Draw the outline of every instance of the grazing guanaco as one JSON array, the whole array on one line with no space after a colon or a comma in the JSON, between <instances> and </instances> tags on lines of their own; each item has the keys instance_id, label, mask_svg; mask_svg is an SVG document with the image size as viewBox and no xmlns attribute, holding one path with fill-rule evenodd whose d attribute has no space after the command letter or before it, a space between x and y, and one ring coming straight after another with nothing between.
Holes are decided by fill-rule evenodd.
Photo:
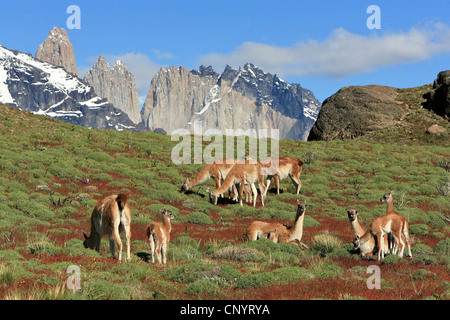
<instances>
[{"instance_id":1,"label":"grazing guanaco","mask_svg":"<svg viewBox=\"0 0 450 320\"><path fill-rule=\"evenodd\" d=\"M226 159L216 159L213 163L205 165L192 180L186 178L181 188L181 192L185 192L189 190L198 185L205 183L208 179L212 178L215 180L216 188L220 187L222 182L226 177L229 172L233 167L238 160L232 160L230 161Z\"/></svg>"},{"instance_id":2,"label":"grazing guanaco","mask_svg":"<svg viewBox=\"0 0 450 320\"><path fill-rule=\"evenodd\" d=\"M84 241L83 243L86 248L94 249L99 253L101 238L105 235L109 235L110 249L113 258L115 255L115 244L117 244L119 254L118 255L119 262L121 261L122 249L122 242L120 238L120 231L124 231L126 240L127 252L127 261L130 261L130 243L131 233L130 229L131 219L131 210L127 201L128 197L126 194L121 194L117 195L112 195L104 198L97 203L91 215L91 233L88 237L83 230Z\"/></svg>"},{"instance_id":3,"label":"grazing guanaco","mask_svg":"<svg viewBox=\"0 0 450 320\"><path fill-rule=\"evenodd\" d=\"M149 240L151 252L152 259L152 263L156 262L155 261L154 256L156 252L158 262L160 263L166 264L167 256L167 248L169 240L170 240L171 224L170 220L174 219L174 215L169 211L165 207L163 210L159 210L162 216L162 224L156 222L152 222L147 228L146 232Z\"/></svg>"},{"instance_id":4,"label":"grazing guanaco","mask_svg":"<svg viewBox=\"0 0 450 320\"><path fill-rule=\"evenodd\" d=\"M303 224L305 215L306 207L306 200L303 201L297 200L297 211L293 226L286 226L280 223L275 222L253 221L247 228L247 238L251 241L256 240L263 237L266 237L276 243L283 242L295 243L304 249L309 247L301 241L303 233Z\"/></svg>"},{"instance_id":5,"label":"grazing guanaco","mask_svg":"<svg viewBox=\"0 0 450 320\"><path fill-rule=\"evenodd\" d=\"M261 166L259 163L253 164L246 163L244 164L235 164L220 187L212 191L208 189L207 191L210 195L210 199L212 203L217 203L217 199L219 195L229 190L232 186L236 184L240 184L239 191L240 205L243 205L242 201L243 191L246 185L250 185L254 196L253 201L253 206L256 207L257 193L255 183L258 183L259 188L261 192L261 202L264 207L264 196L266 189L264 182L264 177L261 172Z\"/></svg>"},{"instance_id":6,"label":"grazing guanaco","mask_svg":"<svg viewBox=\"0 0 450 320\"><path fill-rule=\"evenodd\" d=\"M403 235L405 238L408 246L409 256L412 257L410 246L410 240L409 236L408 223L404 217L398 214L390 213L390 214L376 218L367 230L362 236L357 235L355 240L353 242L355 250L356 249L360 248L373 237L376 237L377 243L382 245L378 245L377 259L380 260L384 258L385 246L384 235L391 233L397 245L401 247L399 255L402 258L405 247L405 244L401 236Z\"/></svg>"},{"instance_id":7,"label":"grazing guanaco","mask_svg":"<svg viewBox=\"0 0 450 320\"><path fill-rule=\"evenodd\" d=\"M280 194L279 182L283 180L289 176L291 179L296 189L297 196L300 192L302 184L300 180L300 176L302 171L303 161L295 158L289 157L279 157L276 159L272 158L268 158L263 161L258 161L262 166L263 168L267 168L271 167L277 171L273 174L266 174L269 182L271 178L273 178L277 189L277 194ZM251 159L247 154L246 159ZM274 167L274 163L276 164Z\"/></svg>"}]
</instances>

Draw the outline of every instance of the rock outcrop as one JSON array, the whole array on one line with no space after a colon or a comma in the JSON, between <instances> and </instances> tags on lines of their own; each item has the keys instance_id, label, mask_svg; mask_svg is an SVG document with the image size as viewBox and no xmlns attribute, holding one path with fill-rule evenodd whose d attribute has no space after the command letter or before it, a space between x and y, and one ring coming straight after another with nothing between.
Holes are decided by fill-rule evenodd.
<instances>
[{"instance_id":1,"label":"rock outcrop","mask_svg":"<svg viewBox=\"0 0 450 320\"><path fill-rule=\"evenodd\" d=\"M256 66L248 63L237 71L227 66L222 74L218 74L210 67L201 66L198 70L189 71L183 67L161 68L152 80L149 92L141 112L144 123L151 130L161 128L170 134L176 129L186 129L193 133L193 126L196 121L201 121L203 130L212 129L217 129L226 135L226 129L241 129L245 131L249 129L267 129L270 136L270 129L279 129L279 139L289 138L305 140L316 119L320 105L311 92L297 84L289 84L275 75L264 72Z\"/></svg>"},{"instance_id":2,"label":"rock outcrop","mask_svg":"<svg viewBox=\"0 0 450 320\"><path fill-rule=\"evenodd\" d=\"M323 140L327 141L336 139L349 140L380 129L388 127L399 121L403 117L406 112L401 103L395 100L398 94L398 88L374 85L367 86L351 86L342 88L335 94L325 100L319 113L317 120L310 133L308 139L309 141L318 140Z\"/></svg>"},{"instance_id":3,"label":"rock outcrop","mask_svg":"<svg viewBox=\"0 0 450 320\"><path fill-rule=\"evenodd\" d=\"M448 119L450 119L450 70L439 72L437 78L433 84L433 90L423 96L428 100L424 103L424 107L435 112L435 113Z\"/></svg>"},{"instance_id":4,"label":"rock outcrop","mask_svg":"<svg viewBox=\"0 0 450 320\"><path fill-rule=\"evenodd\" d=\"M72 73L68 73L64 68L36 59L30 55L16 51L10 50L0 45L0 102L37 114L47 115L66 122L91 128L141 131L145 129L142 125L135 125L124 112L114 107L110 102L97 96L92 88Z\"/></svg>"},{"instance_id":5,"label":"rock outcrop","mask_svg":"<svg viewBox=\"0 0 450 320\"><path fill-rule=\"evenodd\" d=\"M49 33L45 41L39 45L35 57L40 60L50 63L57 66L61 66L65 68L67 72L77 75L77 68L75 56L73 47L69 39L67 32L62 28L54 27Z\"/></svg>"},{"instance_id":6,"label":"rock outcrop","mask_svg":"<svg viewBox=\"0 0 450 320\"><path fill-rule=\"evenodd\" d=\"M117 108L126 113L135 124L142 122L140 111L138 92L134 76L129 72L127 67L121 60L117 60L112 69L101 54L92 68L88 71L83 80L93 87L97 95L108 100L110 102Z\"/></svg>"}]
</instances>

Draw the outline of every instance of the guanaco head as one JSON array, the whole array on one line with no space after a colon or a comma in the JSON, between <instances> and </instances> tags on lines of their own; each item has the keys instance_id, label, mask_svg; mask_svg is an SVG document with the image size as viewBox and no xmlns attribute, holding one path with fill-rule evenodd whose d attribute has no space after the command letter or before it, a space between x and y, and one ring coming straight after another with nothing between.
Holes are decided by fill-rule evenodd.
<instances>
[{"instance_id":1,"label":"guanaco head","mask_svg":"<svg viewBox=\"0 0 450 320\"><path fill-rule=\"evenodd\" d=\"M353 241L352 243L354 247L354 250L356 250L360 248L360 239L361 239L359 235L356 235L356 237Z\"/></svg>"},{"instance_id":2,"label":"guanaco head","mask_svg":"<svg viewBox=\"0 0 450 320\"><path fill-rule=\"evenodd\" d=\"M306 210L306 200L300 201L301 200L297 200L297 207L298 205L297 209L300 213L300 215L304 213Z\"/></svg>"},{"instance_id":3,"label":"guanaco head","mask_svg":"<svg viewBox=\"0 0 450 320\"><path fill-rule=\"evenodd\" d=\"M183 193L189 190L189 186L188 185L189 180L190 179L186 178L182 186L181 187L181 192L183 192Z\"/></svg>"},{"instance_id":4,"label":"guanaco head","mask_svg":"<svg viewBox=\"0 0 450 320\"><path fill-rule=\"evenodd\" d=\"M86 248L94 249L96 243L93 238L92 235L88 237L83 230L84 241L83 244L85 248Z\"/></svg>"},{"instance_id":5,"label":"guanaco head","mask_svg":"<svg viewBox=\"0 0 450 320\"><path fill-rule=\"evenodd\" d=\"M162 215L163 219L168 219L170 220L175 218L175 217L172 212L169 211L165 208L163 208L160 212Z\"/></svg>"},{"instance_id":6,"label":"guanaco head","mask_svg":"<svg viewBox=\"0 0 450 320\"><path fill-rule=\"evenodd\" d=\"M211 203L216 204L217 202L217 196L215 196L209 187L205 190L209 195L209 198Z\"/></svg>"},{"instance_id":7,"label":"guanaco head","mask_svg":"<svg viewBox=\"0 0 450 320\"><path fill-rule=\"evenodd\" d=\"M269 231L268 235L267 236L268 239L275 243L279 242L278 241L277 233L277 229L276 229L272 231Z\"/></svg>"},{"instance_id":8,"label":"guanaco head","mask_svg":"<svg viewBox=\"0 0 450 320\"><path fill-rule=\"evenodd\" d=\"M390 192L385 194L380 200L382 202L387 202L385 203L392 201L393 197L394 191L390 191Z\"/></svg>"},{"instance_id":9,"label":"guanaco head","mask_svg":"<svg viewBox=\"0 0 450 320\"><path fill-rule=\"evenodd\" d=\"M351 223L352 222L355 220L356 220L358 212L356 209L348 209L347 213L348 215L348 217Z\"/></svg>"}]
</instances>

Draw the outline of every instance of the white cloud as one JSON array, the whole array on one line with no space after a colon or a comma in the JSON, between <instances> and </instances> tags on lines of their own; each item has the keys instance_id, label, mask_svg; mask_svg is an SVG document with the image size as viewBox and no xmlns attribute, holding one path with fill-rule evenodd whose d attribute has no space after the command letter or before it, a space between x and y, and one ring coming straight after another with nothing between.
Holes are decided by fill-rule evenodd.
<instances>
[{"instance_id":1,"label":"white cloud","mask_svg":"<svg viewBox=\"0 0 450 320\"><path fill-rule=\"evenodd\" d=\"M317 75L335 78L341 78L347 76L370 72L383 67L426 60L439 53L450 52L450 28L443 24L436 24L431 27L419 29L413 28L406 32L391 33L387 32L381 34L375 33L370 36L354 34L341 28L335 30L323 41L312 40L298 43L288 47L283 47L251 42L244 42L232 52L227 54L214 53L201 57L200 64L211 65L219 69L229 64L235 67L241 66L247 62L251 62L267 71L283 76L296 75Z\"/></svg>"}]
</instances>

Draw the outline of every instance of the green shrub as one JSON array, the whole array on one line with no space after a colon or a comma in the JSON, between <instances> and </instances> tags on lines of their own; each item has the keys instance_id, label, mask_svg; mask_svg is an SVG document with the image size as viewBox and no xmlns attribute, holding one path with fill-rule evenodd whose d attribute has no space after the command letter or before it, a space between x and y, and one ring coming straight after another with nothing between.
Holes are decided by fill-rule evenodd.
<instances>
[{"instance_id":1,"label":"green shrub","mask_svg":"<svg viewBox=\"0 0 450 320\"><path fill-rule=\"evenodd\" d=\"M201 212L193 212L183 217L183 219L185 222L202 225L208 225L213 224L213 222L209 216Z\"/></svg>"},{"instance_id":2,"label":"green shrub","mask_svg":"<svg viewBox=\"0 0 450 320\"><path fill-rule=\"evenodd\" d=\"M214 282L210 280L205 279L201 279L193 282L189 284L185 291L186 294L193 295L202 295L206 294L211 296L219 294L220 290L220 287Z\"/></svg>"},{"instance_id":3,"label":"green shrub","mask_svg":"<svg viewBox=\"0 0 450 320\"><path fill-rule=\"evenodd\" d=\"M342 243L338 238L332 235L328 234L319 234L314 236L312 241L311 250L318 252L321 256L326 256L340 247Z\"/></svg>"},{"instance_id":4,"label":"green shrub","mask_svg":"<svg viewBox=\"0 0 450 320\"><path fill-rule=\"evenodd\" d=\"M110 282L106 280L93 278L88 281L83 281L82 290L82 294L91 300L127 300L131 299L131 294L130 289L122 284L118 284Z\"/></svg>"},{"instance_id":5,"label":"green shrub","mask_svg":"<svg viewBox=\"0 0 450 320\"><path fill-rule=\"evenodd\" d=\"M446 255L450 255L450 238L446 238L438 242L433 249L434 252L439 254Z\"/></svg>"},{"instance_id":6,"label":"green shrub","mask_svg":"<svg viewBox=\"0 0 450 320\"><path fill-rule=\"evenodd\" d=\"M111 162L115 159L113 157L103 152L99 151L94 151L96 152L90 152L92 153L88 154L86 158L89 159L97 161L107 162Z\"/></svg>"},{"instance_id":7,"label":"green shrub","mask_svg":"<svg viewBox=\"0 0 450 320\"><path fill-rule=\"evenodd\" d=\"M267 272L261 272L263 273L259 273L253 274L254 273L246 274L242 275L237 281L235 287L238 289L242 289L257 288L261 286L267 286L271 284L272 283L272 279L271 275Z\"/></svg>"},{"instance_id":8,"label":"green shrub","mask_svg":"<svg viewBox=\"0 0 450 320\"><path fill-rule=\"evenodd\" d=\"M314 261L311 265L311 270L310 270L315 277L322 279L328 279L330 278L339 276L343 274L343 270L342 269L339 265L332 263L327 259L321 259Z\"/></svg>"},{"instance_id":9,"label":"green shrub","mask_svg":"<svg viewBox=\"0 0 450 320\"><path fill-rule=\"evenodd\" d=\"M174 266L167 268L164 272L164 276L169 280L182 283L190 283L203 278L207 273L212 271L215 266L212 264L205 263L200 261L196 261L184 265Z\"/></svg>"},{"instance_id":10,"label":"green shrub","mask_svg":"<svg viewBox=\"0 0 450 320\"><path fill-rule=\"evenodd\" d=\"M385 257L381 262L382 265L393 265L397 263L397 262L401 260L401 258L397 255L392 254L385 256Z\"/></svg>"},{"instance_id":11,"label":"green shrub","mask_svg":"<svg viewBox=\"0 0 450 320\"><path fill-rule=\"evenodd\" d=\"M422 235L428 235L430 230L430 228L428 225L424 224L415 224L409 226L409 230L411 234Z\"/></svg>"},{"instance_id":12,"label":"green shrub","mask_svg":"<svg viewBox=\"0 0 450 320\"><path fill-rule=\"evenodd\" d=\"M226 246L215 251L213 255L215 259L231 260L240 261L254 261L255 259L262 258L264 255L261 254L259 250L253 248L249 248L236 246Z\"/></svg>"},{"instance_id":13,"label":"green shrub","mask_svg":"<svg viewBox=\"0 0 450 320\"><path fill-rule=\"evenodd\" d=\"M265 272L245 274L240 277L237 281L235 286L239 289L243 289L256 288L264 286L269 286L275 284L280 285L288 283L292 283L301 280L306 280L311 278L310 273L306 269L297 267L286 267L277 269L271 272Z\"/></svg>"},{"instance_id":14,"label":"green shrub","mask_svg":"<svg viewBox=\"0 0 450 320\"><path fill-rule=\"evenodd\" d=\"M113 180L112 176L106 173L97 173L99 174L94 174L92 177L93 180L106 181L111 181Z\"/></svg>"}]
</instances>

